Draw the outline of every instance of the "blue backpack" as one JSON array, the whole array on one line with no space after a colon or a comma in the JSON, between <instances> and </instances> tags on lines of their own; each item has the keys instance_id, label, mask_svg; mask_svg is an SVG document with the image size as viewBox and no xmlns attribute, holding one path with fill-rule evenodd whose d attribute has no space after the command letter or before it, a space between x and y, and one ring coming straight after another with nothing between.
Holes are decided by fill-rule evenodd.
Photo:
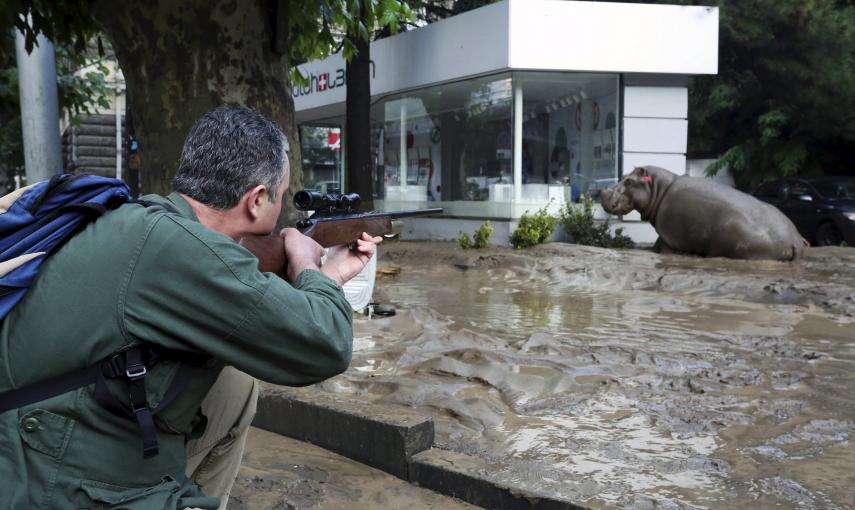
<instances>
[{"instance_id":1,"label":"blue backpack","mask_svg":"<svg viewBox=\"0 0 855 510\"><path fill-rule=\"evenodd\" d=\"M67 240L107 210L114 208L130 200L129 188L121 180L85 174L60 174L50 179L18 190L0 198L0 322L24 296L36 277L42 263Z\"/></svg>"},{"instance_id":2,"label":"blue backpack","mask_svg":"<svg viewBox=\"0 0 855 510\"><path fill-rule=\"evenodd\" d=\"M19 190L0 198L0 323L24 295L36 278L41 264L66 241L108 210L133 201L145 207L156 206L169 212L174 210L170 206L131 199L129 189L121 180L85 174L63 174ZM202 366L209 356L161 349L150 345L138 345L113 354L91 366L79 369L0 394L0 413L17 408L86 386L94 384L94 397L101 405L115 415L129 418L137 422L142 436L144 459L158 454L154 417L162 408L177 397L191 380L193 371L188 369L178 371L170 386L156 407L148 406L145 384L146 372L164 358L177 361L187 368ZM122 402L106 388L107 379L123 379L127 386L129 403Z\"/></svg>"}]
</instances>

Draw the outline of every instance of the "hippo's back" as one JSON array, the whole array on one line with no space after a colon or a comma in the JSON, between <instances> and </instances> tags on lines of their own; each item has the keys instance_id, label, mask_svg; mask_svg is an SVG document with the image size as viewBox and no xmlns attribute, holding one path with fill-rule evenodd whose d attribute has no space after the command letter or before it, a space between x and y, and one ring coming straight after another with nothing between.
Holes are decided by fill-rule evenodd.
<instances>
[{"instance_id":1,"label":"hippo's back","mask_svg":"<svg viewBox=\"0 0 855 510\"><path fill-rule=\"evenodd\" d=\"M710 255L716 255L740 258L788 260L800 257L806 244L792 222L779 209L748 194L705 178L681 176L674 181L674 198L678 200L703 205L703 215L693 219L700 222L712 222L711 229L713 237L710 241ZM689 207L698 210L702 207Z\"/></svg>"}]
</instances>

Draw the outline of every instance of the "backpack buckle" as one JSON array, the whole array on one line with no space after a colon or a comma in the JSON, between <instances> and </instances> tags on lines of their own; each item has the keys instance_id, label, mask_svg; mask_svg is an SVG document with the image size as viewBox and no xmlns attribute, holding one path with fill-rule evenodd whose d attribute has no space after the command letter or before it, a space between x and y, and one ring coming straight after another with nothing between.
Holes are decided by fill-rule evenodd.
<instances>
[{"instance_id":1,"label":"backpack buckle","mask_svg":"<svg viewBox=\"0 0 855 510\"><path fill-rule=\"evenodd\" d=\"M102 363L102 373L108 378L113 379L122 376L125 372L125 365L122 353L117 353Z\"/></svg>"},{"instance_id":2,"label":"backpack buckle","mask_svg":"<svg viewBox=\"0 0 855 510\"><path fill-rule=\"evenodd\" d=\"M134 381L145 377L147 373L147 369L143 363L135 363L127 366L125 372L125 374L129 380Z\"/></svg>"}]
</instances>

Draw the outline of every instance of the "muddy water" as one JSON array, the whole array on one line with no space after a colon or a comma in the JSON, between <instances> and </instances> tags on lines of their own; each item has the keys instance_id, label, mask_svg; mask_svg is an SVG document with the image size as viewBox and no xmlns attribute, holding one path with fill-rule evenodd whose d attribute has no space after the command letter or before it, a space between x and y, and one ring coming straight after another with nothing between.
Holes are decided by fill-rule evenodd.
<instances>
[{"instance_id":1,"label":"muddy water","mask_svg":"<svg viewBox=\"0 0 855 510\"><path fill-rule=\"evenodd\" d=\"M416 408L435 418L439 446L485 457L499 477L538 492L561 496L595 508L854 508L855 500L855 249L812 249L806 259L795 264L661 256L640 250L619 252L557 243L522 252L500 249L467 253L448 243L390 243L382 247L379 268L401 267L399 275L379 278L374 299L397 308L394 318L356 319L354 362L349 372L323 384L324 389L371 401Z\"/></svg>"}]
</instances>

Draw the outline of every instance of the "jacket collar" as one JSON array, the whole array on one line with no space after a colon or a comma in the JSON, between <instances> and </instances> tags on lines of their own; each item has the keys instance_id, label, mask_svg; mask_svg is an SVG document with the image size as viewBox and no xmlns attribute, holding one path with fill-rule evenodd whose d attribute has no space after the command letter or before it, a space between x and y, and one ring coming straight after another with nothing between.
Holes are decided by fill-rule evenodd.
<instances>
[{"instance_id":1,"label":"jacket collar","mask_svg":"<svg viewBox=\"0 0 855 510\"><path fill-rule=\"evenodd\" d=\"M177 209L182 216L193 220L194 221L199 222L198 218L193 211L190 205L181 195L176 192L171 192L168 196L164 197L167 201Z\"/></svg>"}]
</instances>

